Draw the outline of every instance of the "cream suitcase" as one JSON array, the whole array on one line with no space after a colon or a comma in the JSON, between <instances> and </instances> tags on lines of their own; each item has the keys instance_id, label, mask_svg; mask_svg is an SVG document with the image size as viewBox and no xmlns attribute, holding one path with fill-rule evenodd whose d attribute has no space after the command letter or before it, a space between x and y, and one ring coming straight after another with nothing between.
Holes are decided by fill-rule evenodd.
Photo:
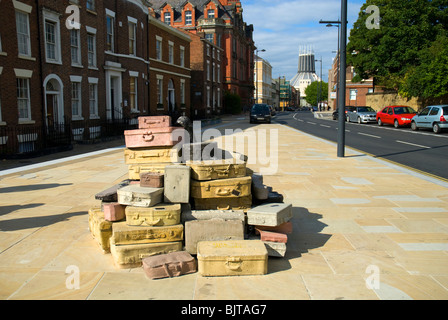
<instances>
[{"instance_id":1,"label":"cream suitcase","mask_svg":"<svg viewBox=\"0 0 448 320\"><path fill-rule=\"evenodd\" d=\"M129 169L128 171L130 180L140 180L140 174L142 173L146 173L150 172L155 173L159 173L164 174L165 172L165 167L169 165L170 165L174 164L170 162L159 162L161 163L140 164L129 165Z\"/></svg>"},{"instance_id":2,"label":"cream suitcase","mask_svg":"<svg viewBox=\"0 0 448 320\"><path fill-rule=\"evenodd\" d=\"M227 179L223 179L207 181L201 181L191 180L191 196L194 198L222 198L243 197L251 195L251 177L248 176L244 177Z\"/></svg>"},{"instance_id":3,"label":"cream suitcase","mask_svg":"<svg viewBox=\"0 0 448 320\"><path fill-rule=\"evenodd\" d=\"M144 226L128 226L126 222L113 223L112 230L112 237L116 245L140 244L182 241L184 233L184 226L180 224L172 226L148 227Z\"/></svg>"},{"instance_id":4,"label":"cream suitcase","mask_svg":"<svg viewBox=\"0 0 448 320\"><path fill-rule=\"evenodd\" d=\"M130 185L117 190L118 202L123 205L142 207L150 207L162 202L163 196L163 188L155 188L143 187L133 184L135 185Z\"/></svg>"},{"instance_id":5,"label":"cream suitcase","mask_svg":"<svg viewBox=\"0 0 448 320\"><path fill-rule=\"evenodd\" d=\"M252 197L251 195L244 197L217 198L211 198L205 199L197 198L193 198L194 205L196 210L241 210L246 211L250 209L252 205Z\"/></svg>"},{"instance_id":6,"label":"cream suitcase","mask_svg":"<svg viewBox=\"0 0 448 320\"><path fill-rule=\"evenodd\" d=\"M197 255L198 263L198 272L203 276L230 276L253 275L263 275L267 273L268 252L263 242L259 240L233 240L229 241L203 241L198 243Z\"/></svg>"},{"instance_id":7,"label":"cream suitcase","mask_svg":"<svg viewBox=\"0 0 448 320\"><path fill-rule=\"evenodd\" d=\"M270 203L258 206L257 206L247 211L247 223L250 225L271 226L272 227L278 226L284 223L289 221L293 216L292 211L292 204L276 203Z\"/></svg>"},{"instance_id":8,"label":"cream suitcase","mask_svg":"<svg viewBox=\"0 0 448 320\"><path fill-rule=\"evenodd\" d=\"M165 254L173 252L182 251L182 241L176 242L152 243L144 244L116 245L111 237L110 249L113 259L115 266L120 269L125 268L134 268L142 266L142 260L145 258L156 255Z\"/></svg>"},{"instance_id":9,"label":"cream suitcase","mask_svg":"<svg viewBox=\"0 0 448 320\"><path fill-rule=\"evenodd\" d=\"M145 208L141 207L127 206L125 210L126 216L126 223L130 226L170 226L180 224L181 214L181 204L169 204L163 203L152 207Z\"/></svg>"},{"instance_id":10,"label":"cream suitcase","mask_svg":"<svg viewBox=\"0 0 448 320\"><path fill-rule=\"evenodd\" d=\"M125 160L125 164L144 164L153 163L172 162L177 163L179 160L178 152L176 148L168 147L153 147L149 148L145 148L125 149L124 152Z\"/></svg>"},{"instance_id":11,"label":"cream suitcase","mask_svg":"<svg viewBox=\"0 0 448 320\"><path fill-rule=\"evenodd\" d=\"M110 245L109 241L112 235L112 222L105 220L105 215L103 211L99 208L91 208L88 213L89 229L93 237L97 242L101 248L104 253L110 253Z\"/></svg>"}]
</instances>

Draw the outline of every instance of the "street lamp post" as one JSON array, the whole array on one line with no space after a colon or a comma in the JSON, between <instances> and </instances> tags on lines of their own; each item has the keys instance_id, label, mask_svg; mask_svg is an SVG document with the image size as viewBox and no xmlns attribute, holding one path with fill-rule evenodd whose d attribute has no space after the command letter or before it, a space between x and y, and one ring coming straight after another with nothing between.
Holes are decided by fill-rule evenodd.
<instances>
[{"instance_id":1,"label":"street lamp post","mask_svg":"<svg viewBox=\"0 0 448 320\"><path fill-rule=\"evenodd\" d=\"M339 115L338 120L339 120L338 131L338 144L337 157L345 157L345 111L346 89L346 63L347 19L347 0L341 0L341 21L321 21L318 23L333 24L341 24L341 29L339 42L340 52L339 84L338 89L338 111Z\"/></svg>"},{"instance_id":2,"label":"street lamp post","mask_svg":"<svg viewBox=\"0 0 448 320\"><path fill-rule=\"evenodd\" d=\"M317 104L318 110L322 111L320 107L319 109L319 104L322 92L322 56L320 60L315 60L316 62L320 62L320 81L318 85L317 102Z\"/></svg>"},{"instance_id":3,"label":"street lamp post","mask_svg":"<svg viewBox=\"0 0 448 320\"><path fill-rule=\"evenodd\" d=\"M258 52L263 52L267 51L264 49L258 50L260 49L256 49L256 70L255 85L256 91L255 102L257 105L258 101L258 61L259 55L258 57Z\"/></svg>"}]
</instances>

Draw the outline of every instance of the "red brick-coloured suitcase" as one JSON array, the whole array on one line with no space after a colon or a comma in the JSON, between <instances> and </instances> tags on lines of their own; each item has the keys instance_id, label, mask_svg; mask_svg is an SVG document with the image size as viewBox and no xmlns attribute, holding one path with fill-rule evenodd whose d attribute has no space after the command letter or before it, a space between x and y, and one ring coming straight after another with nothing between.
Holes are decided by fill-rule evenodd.
<instances>
[{"instance_id":1,"label":"red brick-coloured suitcase","mask_svg":"<svg viewBox=\"0 0 448 320\"><path fill-rule=\"evenodd\" d=\"M172 120L170 116L143 116L138 118L139 125L139 129L157 128L164 127L170 127L171 125Z\"/></svg>"},{"instance_id":2,"label":"red brick-coloured suitcase","mask_svg":"<svg viewBox=\"0 0 448 320\"><path fill-rule=\"evenodd\" d=\"M125 144L127 148L161 147L164 146L166 147L175 145L183 139L185 131L181 128L177 127L164 127L160 128L141 129L129 130L124 130L125 140Z\"/></svg>"},{"instance_id":3,"label":"red brick-coloured suitcase","mask_svg":"<svg viewBox=\"0 0 448 320\"><path fill-rule=\"evenodd\" d=\"M114 203L103 203L102 206L104 214L105 220L113 222L120 221L124 219L125 219L125 210L126 206L122 205L117 202L112 202Z\"/></svg>"},{"instance_id":4,"label":"red brick-coloured suitcase","mask_svg":"<svg viewBox=\"0 0 448 320\"><path fill-rule=\"evenodd\" d=\"M145 172L140 174L140 186L143 187L160 188L164 187L164 175L163 173L155 172Z\"/></svg>"},{"instance_id":5,"label":"red brick-coloured suitcase","mask_svg":"<svg viewBox=\"0 0 448 320\"><path fill-rule=\"evenodd\" d=\"M279 242L283 243L287 243L287 236L286 234L273 232L261 230L256 228L256 229L260 235L260 240L262 241Z\"/></svg>"},{"instance_id":6,"label":"red brick-coloured suitcase","mask_svg":"<svg viewBox=\"0 0 448 320\"><path fill-rule=\"evenodd\" d=\"M147 277L151 279L157 279L170 277L175 277L183 275L197 272L197 265L195 260L188 252L184 251L179 251L166 254L158 255L145 258L142 261L143 265L143 269Z\"/></svg>"}]
</instances>

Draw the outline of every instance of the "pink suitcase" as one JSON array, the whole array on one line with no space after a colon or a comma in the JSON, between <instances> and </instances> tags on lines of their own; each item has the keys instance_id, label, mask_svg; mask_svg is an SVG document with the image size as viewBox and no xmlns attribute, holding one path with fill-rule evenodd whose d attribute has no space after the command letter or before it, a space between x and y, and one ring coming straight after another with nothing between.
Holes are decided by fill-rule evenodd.
<instances>
[{"instance_id":1,"label":"pink suitcase","mask_svg":"<svg viewBox=\"0 0 448 320\"><path fill-rule=\"evenodd\" d=\"M104 215L106 221L114 222L123 220L126 216L125 215L125 207L127 207L116 202L112 202L114 203L102 203Z\"/></svg>"},{"instance_id":2,"label":"pink suitcase","mask_svg":"<svg viewBox=\"0 0 448 320\"><path fill-rule=\"evenodd\" d=\"M143 259L142 262L144 271L147 277L151 279L157 279L169 277L175 277L186 274L193 273L197 272L197 265L195 260L188 252L184 251L179 251L166 254L151 256Z\"/></svg>"},{"instance_id":3,"label":"pink suitcase","mask_svg":"<svg viewBox=\"0 0 448 320\"><path fill-rule=\"evenodd\" d=\"M140 186L143 187L160 188L164 187L164 174L156 172L145 172L140 174Z\"/></svg>"},{"instance_id":4,"label":"pink suitcase","mask_svg":"<svg viewBox=\"0 0 448 320\"><path fill-rule=\"evenodd\" d=\"M169 147L175 145L183 139L184 135L184 129L177 127L164 127L160 128L143 129L127 130L124 131L126 148L131 148L154 147L161 146Z\"/></svg>"},{"instance_id":5,"label":"pink suitcase","mask_svg":"<svg viewBox=\"0 0 448 320\"><path fill-rule=\"evenodd\" d=\"M138 118L139 124L139 129L157 128L164 127L170 127L171 125L171 117L169 116L144 116Z\"/></svg>"},{"instance_id":6,"label":"pink suitcase","mask_svg":"<svg viewBox=\"0 0 448 320\"><path fill-rule=\"evenodd\" d=\"M278 233L274 232L266 231L258 229L257 231L259 232L261 237L260 240L263 241L278 242L283 243L287 243L287 235L282 233Z\"/></svg>"}]
</instances>

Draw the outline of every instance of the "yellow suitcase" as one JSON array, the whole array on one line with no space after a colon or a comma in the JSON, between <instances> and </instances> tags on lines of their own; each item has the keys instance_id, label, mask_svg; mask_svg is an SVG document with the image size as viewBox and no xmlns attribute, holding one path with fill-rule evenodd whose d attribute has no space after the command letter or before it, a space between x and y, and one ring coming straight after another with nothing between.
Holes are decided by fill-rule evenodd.
<instances>
[{"instance_id":1,"label":"yellow suitcase","mask_svg":"<svg viewBox=\"0 0 448 320\"><path fill-rule=\"evenodd\" d=\"M180 224L172 226L148 227L144 226L128 226L126 222L118 222L113 224L112 229L112 237L116 245L140 244L149 243L156 243L167 242L182 241L184 233L184 226Z\"/></svg>"},{"instance_id":2,"label":"yellow suitcase","mask_svg":"<svg viewBox=\"0 0 448 320\"><path fill-rule=\"evenodd\" d=\"M152 207L145 208L141 207L127 206L125 210L126 216L126 223L130 226L170 226L180 224L181 212L181 204L169 204L163 203Z\"/></svg>"},{"instance_id":3,"label":"yellow suitcase","mask_svg":"<svg viewBox=\"0 0 448 320\"><path fill-rule=\"evenodd\" d=\"M242 177L246 176L246 162L237 163L232 159L230 160L224 160L188 161L187 160L186 165L191 167L191 175L192 179L200 181L223 179Z\"/></svg>"},{"instance_id":4,"label":"yellow suitcase","mask_svg":"<svg viewBox=\"0 0 448 320\"><path fill-rule=\"evenodd\" d=\"M246 213L252 206L252 196L251 195L244 197L220 198L211 198L205 199L197 198L193 198L194 205L196 210L242 210Z\"/></svg>"},{"instance_id":5,"label":"yellow suitcase","mask_svg":"<svg viewBox=\"0 0 448 320\"><path fill-rule=\"evenodd\" d=\"M263 275L267 273L268 252L263 242L259 240L230 240L228 241L203 241L199 242L197 248L198 272L203 276L231 276L254 275Z\"/></svg>"},{"instance_id":6,"label":"yellow suitcase","mask_svg":"<svg viewBox=\"0 0 448 320\"><path fill-rule=\"evenodd\" d=\"M245 177L234 178L226 179L222 179L207 181L203 181L191 180L191 196L194 198L224 198L243 197L251 195L251 177L247 176Z\"/></svg>"},{"instance_id":7,"label":"yellow suitcase","mask_svg":"<svg viewBox=\"0 0 448 320\"><path fill-rule=\"evenodd\" d=\"M105 220L105 216L103 211L99 208L94 207L89 210L88 215L89 229L93 237L97 242L104 253L110 253L110 246L109 241L112 235L112 222Z\"/></svg>"},{"instance_id":8,"label":"yellow suitcase","mask_svg":"<svg viewBox=\"0 0 448 320\"><path fill-rule=\"evenodd\" d=\"M116 267L121 269L126 268L136 268L142 266L142 260L145 258L156 255L165 254L173 252L182 251L182 241L174 242L154 243L142 244L118 245L114 243L113 238L110 238L110 249L113 259L114 263Z\"/></svg>"},{"instance_id":9,"label":"yellow suitcase","mask_svg":"<svg viewBox=\"0 0 448 320\"><path fill-rule=\"evenodd\" d=\"M173 162L177 163L179 160L178 151L176 148L168 147L149 147L143 148L125 149L124 153L125 159L125 164L143 164L154 163Z\"/></svg>"}]
</instances>

